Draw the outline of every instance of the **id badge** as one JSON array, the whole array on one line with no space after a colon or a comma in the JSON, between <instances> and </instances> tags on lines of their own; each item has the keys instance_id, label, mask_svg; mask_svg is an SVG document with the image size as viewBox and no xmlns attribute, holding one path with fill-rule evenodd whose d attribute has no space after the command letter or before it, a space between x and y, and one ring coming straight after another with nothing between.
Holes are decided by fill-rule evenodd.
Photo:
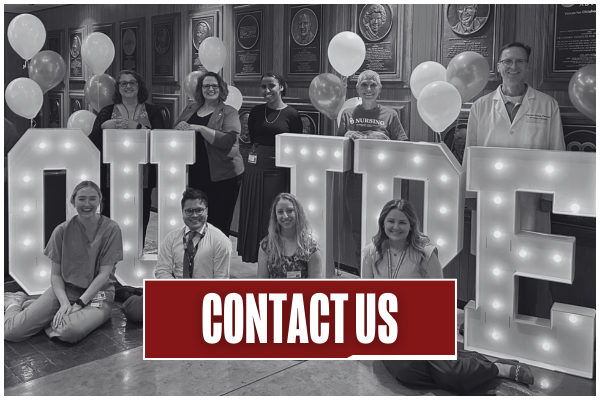
<instances>
[{"instance_id":1,"label":"id badge","mask_svg":"<svg viewBox=\"0 0 600 400\"><path fill-rule=\"evenodd\" d=\"M258 163L257 162L257 154L249 154L248 158L248 162L254 164Z\"/></svg>"},{"instance_id":2,"label":"id badge","mask_svg":"<svg viewBox=\"0 0 600 400\"><path fill-rule=\"evenodd\" d=\"M303 276L301 276L301 271L287 271L287 279L299 279Z\"/></svg>"},{"instance_id":3,"label":"id badge","mask_svg":"<svg viewBox=\"0 0 600 400\"><path fill-rule=\"evenodd\" d=\"M96 295L92 300L93 301L101 301L106 299L106 296L104 291L99 291Z\"/></svg>"},{"instance_id":4,"label":"id badge","mask_svg":"<svg viewBox=\"0 0 600 400\"><path fill-rule=\"evenodd\" d=\"M98 308L102 307L103 301L94 301L89 305L92 307Z\"/></svg>"}]
</instances>

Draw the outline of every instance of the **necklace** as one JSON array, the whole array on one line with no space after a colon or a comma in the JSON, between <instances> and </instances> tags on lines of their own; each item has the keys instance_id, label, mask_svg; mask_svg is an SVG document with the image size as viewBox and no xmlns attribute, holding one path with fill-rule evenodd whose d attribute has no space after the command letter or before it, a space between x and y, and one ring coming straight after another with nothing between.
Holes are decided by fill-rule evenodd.
<instances>
[{"instance_id":1,"label":"necklace","mask_svg":"<svg viewBox=\"0 0 600 400\"><path fill-rule=\"evenodd\" d=\"M276 118L272 121L269 121L267 118L267 110L268 106L265 105L265 121L270 124L273 124L278 118L280 114L283 109L284 108L279 109L279 111Z\"/></svg>"},{"instance_id":2,"label":"necklace","mask_svg":"<svg viewBox=\"0 0 600 400\"><path fill-rule=\"evenodd\" d=\"M406 243L404 247L399 260L394 271L392 271L391 254L390 248L389 246L387 250L388 262L388 278L391 279L395 279L399 271L399 269L404 260L408 243ZM396 252L393 256L397 256Z\"/></svg>"},{"instance_id":3,"label":"necklace","mask_svg":"<svg viewBox=\"0 0 600 400\"><path fill-rule=\"evenodd\" d=\"M128 107L124 104L123 105L127 113L128 119L131 119L130 116ZM137 109L139 105L139 102L138 105L137 103L133 114L134 118L135 118L135 115L137 111Z\"/></svg>"}]
</instances>

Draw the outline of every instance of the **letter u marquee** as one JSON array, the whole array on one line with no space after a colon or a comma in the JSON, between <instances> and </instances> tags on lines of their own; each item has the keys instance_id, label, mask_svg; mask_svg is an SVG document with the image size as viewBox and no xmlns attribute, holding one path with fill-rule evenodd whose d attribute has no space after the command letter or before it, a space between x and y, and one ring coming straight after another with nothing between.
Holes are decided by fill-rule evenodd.
<instances>
[{"instance_id":1,"label":"letter u marquee","mask_svg":"<svg viewBox=\"0 0 600 400\"><path fill-rule=\"evenodd\" d=\"M467 166L467 190L478 192L478 204L479 218L477 228L476 300L469 302L465 308L465 349L480 351L494 356L517 358L523 362L588 378L593 376L594 350L595 310L587 308L557 303L552 306L550 320L517 315L518 301L517 275L539 279L572 284L574 276L574 264L575 238L538 233L521 230L517 204L517 191L554 193L553 213L595 217L596 163L594 153L569 152L497 148L469 147L466 153Z\"/></svg>"}]
</instances>

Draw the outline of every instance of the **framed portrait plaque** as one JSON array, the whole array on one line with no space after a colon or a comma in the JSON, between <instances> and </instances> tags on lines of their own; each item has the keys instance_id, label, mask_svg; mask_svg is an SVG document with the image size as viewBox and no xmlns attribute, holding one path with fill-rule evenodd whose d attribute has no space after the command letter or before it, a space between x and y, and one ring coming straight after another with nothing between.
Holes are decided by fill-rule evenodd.
<instances>
[{"instance_id":1,"label":"framed portrait plaque","mask_svg":"<svg viewBox=\"0 0 600 400\"><path fill-rule=\"evenodd\" d=\"M356 33L363 39L366 49L365 60L363 64L356 74L368 69L377 72L382 78L387 75L395 76L398 72L398 10L396 5L380 4L357 5Z\"/></svg>"},{"instance_id":2,"label":"framed portrait plaque","mask_svg":"<svg viewBox=\"0 0 600 400\"><path fill-rule=\"evenodd\" d=\"M191 12L188 36L191 44L190 49L191 58L189 71L206 71L199 58L199 47L204 40L209 37L221 37L220 26L220 10L212 10L214 11L196 12Z\"/></svg>"},{"instance_id":3,"label":"framed portrait plaque","mask_svg":"<svg viewBox=\"0 0 600 400\"><path fill-rule=\"evenodd\" d=\"M120 22L119 40L120 46L119 54L120 70L128 69L129 70L134 70L142 76L145 76L144 53L144 36L145 18L140 18Z\"/></svg>"},{"instance_id":4,"label":"framed portrait plaque","mask_svg":"<svg viewBox=\"0 0 600 400\"><path fill-rule=\"evenodd\" d=\"M70 28L68 31L68 70L69 80L75 82L85 82L87 77L86 72L87 68L84 64L82 59L81 50L82 43L87 34L87 25L75 28Z\"/></svg>"},{"instance_id":5,"label":"framed portrait plaque","mask_svg":"<svg viewBox=\"0 0 600 400\"><path fill-rule=\"evenodd\" d=\"M179 46L180 42L179 35L180 13L174 13L157 16L152 16L151 20L152 32L151 40L152 56L152 81L155 83L170 84L176 84L178 80L179 60Z\"/></svg>"},{"instance_id":6,"label":"framed portrait plaque","mask_svg":"<svg viewBox=\"0 0 600 400\"><path fill-rule=\"evenodd\" d=\"M50 91L48 94L48 109L46 113L47 119L45 126L51 128L61 128L66 127L66 121L64 121L64 91L54 92Z\"/></svg>"},{"instance_id":7,"label":"framed portrait plaque","mask_svg":"<svg viewBox=\"0 0 600 400\"><path fill-rule=\"evenodd\" d=\"M171 129L180 112L179 107L179 94L152 94L152 102L154 106L159 108L163 118L165 129Z\"/></svg>"},{"instance_id":8,"label":"framed portrait plaque","mask_svg":"<svg viewBox=\"0 0 600 400\"><path fill-rule=\"evenodd\" d=\"M289 29L287 36L286 47L285 52L287 56L286 70L288 77L304 77L310 80L321 72L321 59L322 49L321 45L322 29L322 5L317 5L297 6L287 6L287 13L286 13Z\"/></svg>"},{"instance_id":9,"label":"framed portrait plaque","mask_svg":"<svg viewBox=\"0 0 600 400\"><path fill-rule=\"evenodd\" d=\"M254 78L260 76L263 72L262 36L263 22L263 10L259 9L245 10L234 10L234 32L235 52L234 56L235 60L235 78L246 77Z\"/></svg>"},{"instance_id":10,"label":"framed portrait plaque","mask_svg":"<svg viewBox=\"0 0 600 400\"><path fill-rule=\"evenodd\" d=\"M85 101L85 97L83 91L78 91L76 92L69 92L69 103L68 114L67 119L72 114L77 111L82 110L87 110L87 106Z\"/></svg>"},{"instance_id":11,"label":"framed portrait plaque","mask_svg":"<svg viewBox=\"0 0 600 400\"><path fill-rule=\"evenodd\" d=\"M115 26L114 21L113 23L97 24L92 24L92 32L100 32L108 36L112 40L113 45L116 43L114 31L115 31ZM114 77L114 74L118 71L115 71L115 63L116 57L111 64L104 73ZM115 48L115 58L117 53Z\"/></svg>"}]
</instances>

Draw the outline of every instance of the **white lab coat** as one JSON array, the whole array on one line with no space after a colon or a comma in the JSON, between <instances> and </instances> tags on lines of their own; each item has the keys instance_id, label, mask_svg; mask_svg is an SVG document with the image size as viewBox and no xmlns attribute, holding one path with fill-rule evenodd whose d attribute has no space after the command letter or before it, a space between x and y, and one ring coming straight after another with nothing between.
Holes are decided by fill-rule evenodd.
<instances>
[{"instance_id":1,"label":"white lab coat","mask_svg":"<svg viewBox=\"0 0 600 400\"><path fill-rule=\"evenodd\" d=\"M521 105L512 123L509 117L500 92L501 85L497 90L477 100L472 106L468 120L466 146L499 147L550 150L566 150L559 108L556 100L551 97L528 86ZM534 194L524 193L519 196L519 206L521 210L521 229L546 233L550 233L550 213L539 211L540 194ZM552 195L544 195L544 199L551 199Z\"/></svg>"}]
</instances>

